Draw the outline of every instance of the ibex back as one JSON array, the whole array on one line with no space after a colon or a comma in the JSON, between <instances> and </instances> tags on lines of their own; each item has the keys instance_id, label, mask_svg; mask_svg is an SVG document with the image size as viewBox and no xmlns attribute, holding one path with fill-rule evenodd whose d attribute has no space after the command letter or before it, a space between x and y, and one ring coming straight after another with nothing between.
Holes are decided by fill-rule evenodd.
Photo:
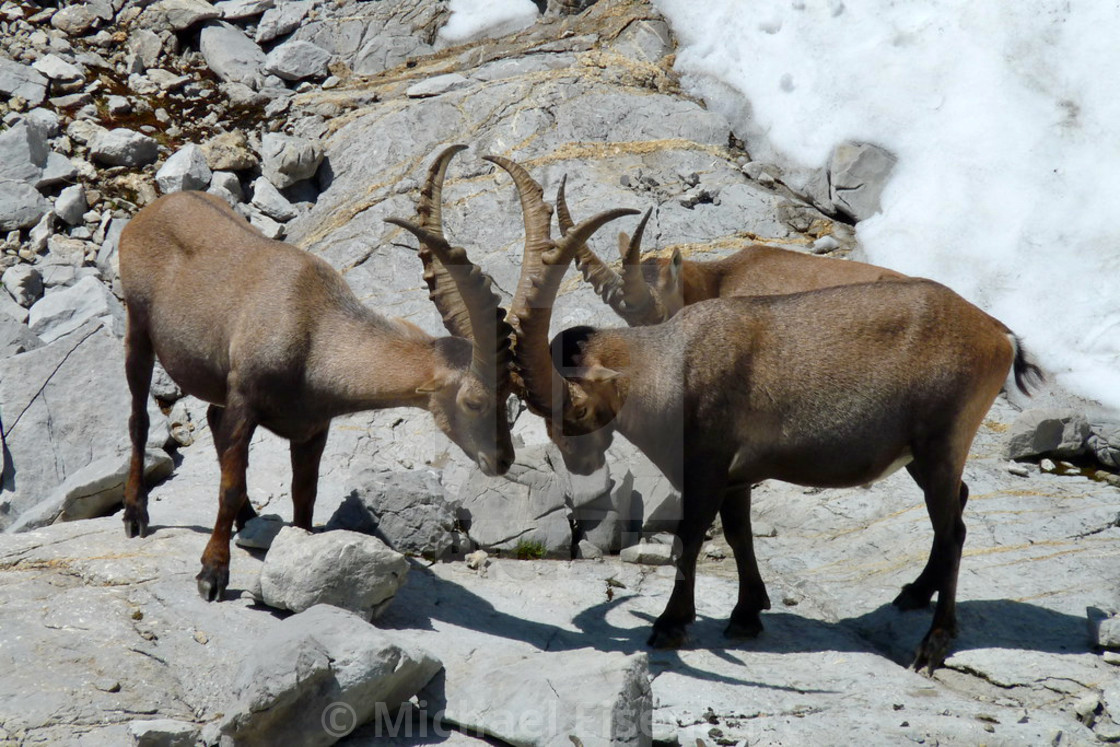
<instances>
[{"instance_id":1,"label":"ibex back","mask_svg":"<svg viewBox=\"0 0 1120 747\"><path fill-rule=\"evenodd\" d=\"M183 391L209 402L208 418L221 468L218 516L198 574L199 591L206 599L219 600L228 583L229 543L235 521L239 528L255 514L247 498L245 477L250 438L259 425L290 441L295 526L311 529L320 462L332 418L348 412L400 406L427 408L442 431L488 474L502 475L514 460L505 405L509 390L509 330L488 279L469 263L461 249L439 248L440 310L447 326L471 335L434 338L410 323L382 317L359 302L339 273L318 257L260 234L219 198L193 191L164 196L140 211L123 232L120 244L120 270L128 316L126 372L132 395L131 434L133 449L123 517L128 537L148 532L147 491L143 483L143 449L149 424L146 407L155 356ZM432 166L420 222L437 232L439 188L448 160L459 148L449 148Z\"/></svg>"},{"instance_id":2,"label":"ibex back","mask_svg":"<svg viewBox=\"0 0 1120 747\"><path fill-rule=\"evenodd\" d=\"M641 238L649 215L648 211L632 238L624 233L619 235L619 248L623 264L621 273L617 273L584 244L577 248L575 258L578 269L601 297L630 326L656 324L668 320L685 306L708 300L741 296L779 295L850 284L904 279L908 276L889 269L859 262L818 256L762 244L749 245L724 258L703 262L684 259L678 247L667 257L641 257ZM573 222L565 198L565 180L561 180L557 196L557 216L562 234L567 234Z\"/></svg>"}]
</instances>

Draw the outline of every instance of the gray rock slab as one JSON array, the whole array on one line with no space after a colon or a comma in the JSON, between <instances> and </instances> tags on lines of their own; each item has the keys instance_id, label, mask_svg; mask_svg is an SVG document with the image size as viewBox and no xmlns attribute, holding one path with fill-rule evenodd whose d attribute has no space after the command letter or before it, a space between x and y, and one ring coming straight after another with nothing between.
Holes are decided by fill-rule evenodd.
<instances>
[{"instance_id":1,"label":"gray rock slab","mask_svg":"<svg viewBox=\"0 0 1120 747\"><path fill-rule=\"evenodd\" d=\"M62 7L51 18L51 25L70 36L79 36L84 34L104 20L111 20L113 16L112 6L105 2L95 1Z\"/></svg>"},{"instance_id":2,"label":"gray rock slab","mask_svg":"<svg viewBox=\"0 0 1120 747\"><path fill-rule=\"evenodd\" d=\"M88 204L84 186L80 184L75 184L63 189L55 200L54 213L63 221L72 227L81 224L88 209Z\"/></svg>"},{"instance_id":3,"label":"gray rock slab","mask_svg":"<svg viewBox=\"0 0 1120 747\"><path fill-rule=\"evenodd\" d=\"M210 3L203 0L161 0L148 7L141 18L141 23L161 29L169 28L174 31L185 31L203 22L221 17L221 12Z\"/></svg>"},{"instance_id":4,"label":"gray rock slab","mask_svg":"<svg viewBox=\"0 0 1120 747\"><path fill-rule=\"evenodd\" d=\"M263 175L278 189L283 189L291 186L297 182L314 176L325 155L320 145L308 139L277 133L267 133L262 137L261 150L262 161L261 166Z\"/></svg>"},{"instance_id":5,"label":"gray rock slab","mask_svg":"<svg viewBox=\"0 0 1120 747\"><path fill-rule=\"evenodd\" d=\"M265 59L265 54L256 43L236 27L224 22L216 23L212 22L201 31L199 46L209 68L223 80L251 85L258 79L261 67Z\"/></svg>"},{"instance_id":6,"label":"gray rock slab","mask_svg":"<svg viewBox=\"0 0 1120 747\"><path fill-rule=\"evenodd\" d=\"M531 554L544 553L545 557L572 558L571 512L567 502L563 481L547 466L547 447L528 447L518 450L515 461L506 476L499 478L488 477L476 469L458 494L464 525L470 537L480 548L514 553L520 550Z\"/></svg>"},{"instance_id":7,"label":"gray rock slab","mask_svg":"<svg viewBox=\"0 0 1120 747\"><path fill-rule=\"evenodd\" d=\"M406 91L406 95L412 98L422 98L440 95L470 85L469 79L457 73L449 73L433 77L410 86Z\"/></svg>"},{"instance_id":8,"label":"gray rock slab","mask_svg":"<svg viewBox=\"0 0 1120 747\"><path fill-rule=\"evenodd\" d=\"M0 359L5 358L43 346L43 342L29 330L25 324L6 314L0 308Z\"/></svg>"},{"instance_id":9,"label":"gray rock slab","mask_svg":"<svg viewBox=\"0 0 1120 747\"><path fill-rule=\"evenodd\" d=\"M574 735L583 746L652 745L652 699L647 653L604 652L589 648L562 652L535 652L523 655L493 657L477 675L473 687L455 690L457 697L444 703L433 703L443 707L444 720L461 726L469 733L487 734L512 745L540 745L544 747L569 747Z\"/></svg>"},{"instance_id":10,"label":"gray rock slab","mask_svg":"<svg viewBox=\"0 0 1120 747\"><path fill-rule=\"evenodd\" d=\"M77 179L79 172L78 168L71 159L59 153L53 151L48 153L45 165L35 185L40 190L64 183L72 183Z\"/></svg>"},{"instance_id":11,"label":"gray rock slab","mask_svg":"<svg viewBox=\"0 0 1120 747\"><path fill-rule=\"evenodd\" d=\"M34 186L25 182L0 178L0 233L34 226L51 208L50 202L37 191Z\"/></svg>"},{"instance_id":12,"label":"gray rock slab","mask_svg":"<svg viewBox=\"0 0 1120 747\"><path fill-rule=\"evenodd\" d=\"M447 499L437 474L429 470L387 472L371 468L356 472L347 483L353 488L326 525L328 530L345 529L374 535L399 552L439 559L448 554L457 544L458 503Z\"/></svg>"},{"instance_id":13,"label":"gray rock slab","mask_svg":"<svg viewBox=\"0 0 1120 747\"><path fill-rule=\"evenodd\" d=\"M844 143L834 148L828 165L830 190L830 197L834 205L857 221L868 218L878 212L880 197L897 160L895 156L884 149L868 143Z\"/></svg>"},{"instance_id":14,"label":"gray rock slab","mask_svg":"<svg viewBox=\"0 0 1120 747\"><path fill-rule=\"evenodd\" d=\"M212 175L205 156L200 146L191 143L184 146L171 155L156 174L156 183L163 194L187 190L204 190L209 184Z\"/></svg>"},{"instance_id":15,"label":"gray rock slab","mask_svg":"<svg viewBox=\"0 0 1120 747\"><path fill-rule=\"evenodd\" d=\"M121 304L112 293L96 276L85 276L72 286L53 291L45 295L30 308L29 328L45 342L51 342L75 331L94 320L101 320L112 330L122 330L124 310Z\"/></svg>"},{"instance_id":16,"label":"gray rock slab","mask_svg":"<svg viewBox=\"0 0 1120 747\"><path fill-rule=\"evenodd\" d=\"M94 461L72 474L55 490L29 510L23 513L5 531L14 533L27 531L58 522L73 521L104 516L112 512L122 505L130 464L130 454L117 457L107 457ZM145 456L144 476L148 484L160 481L172 473L173 459L160 449L147 449Z\"/></svg>"},{"instance_id":17,"label":"gray rock slab","mask_svg":"<svg viewBox=\"0 0 1120 747\"><path fill-rule=\"evenodd\" d=\"M296 217L298 212L289 200L281 194L277 188L266 178L262 176L253 181L252 187L253 195L251 204L269 217L277 221L286 222Z\"/></svg>"},{"instance_id":18,"label":"gray rock slab","mask_svg":"<svg viewBox=\"0 0 1120 747\"><path fill-rule=\"evenodd\" d=\"M51 80L66 83L80 82L84 80L85 74L81 68L65 60L56 54L50 53L38 59L32 66L35 69Z\"/></svg>"},{"instance_id":19,"label":"gray rock slab","mask_svg":"<svg viewBox=\"0 0 1120 747\"><path fill-rule=\"evenodd\" d=\"M0 133L0 179L24 182L34 185L39 179L46 164L49 151L49 129L40 123L33 120L24 120Z\"/></svg>"},{"instance_id":20,"label":"gray rock slab","mask_svg":"<svg viewBox=\"0 0 1120 747\"><path fill-rule=\"evenodd\" d=\"M41 272L35 267L28 264L19 264L5 270L1 280L3 287L16 303L28 308L43 295L43 282Z\"/></svg>"},{"instance_id":21,"label":"gray rock slab","mask_svg":"<svg viewBox=\"0 0 1120 747\"><path fill-rule=\"evenodd\" d=\"M371 719L388 716L418 691L441 669L440 661L423 649L401 643L392 631L379 631L356 614L330 605L318 605L286 619L247 653L237 678L235 693L238 699L221 725L222 744L255 745L297 744L302 745L329 745Z\"/></svg>"},{"instance_id":22,"label":"gray rock slab","mask_svg":"<svg viewBox=\"0 0 1120 747\"><path fill-rule=\"evenodd\" d=\"M255 35L255 41L259 44L265 43L296 30L307 16L313 5L313 0L292 0L266 10L260 18Z\"/></svg>"},{"instance_id":23,"label":"gray rock slab","mask_svg":"<svg viewBox=\"0 0 1120 747\"><path fill-rule=\"evenodd\" d=\"M0 489L0 525L6 527L49 495L73 475L90 464L106 458L119 459L130 451L127 423L131 400L123 376L123 351L121 343L100 326L88 325L82 330L44 346L0 362L0 403L8 462ZM152 417L154 446L162 447L167 433L159 427L164 417L153 404L148 410Z\"/></svg>"},{"instance_id":24,"label":"gray rock slab","mask_svg":"<svg viewBox=\"0 0 1120 747\"><path fill-rule=\"evenodd\" d=\"M276 0L220 0L214 4L214 8L220 11L224 19L242 19L258 16L277 5Z\"/></svg>"},{"instance_id":25,"label":"gray rock slab","mask_svg":"<svg viewBox=\"0 0 1120 747\"><path fill-rule=\"evenodd\" d=\"M135 747L194 747L200 730L197 724L169 719L159 719L155 720L140 720L131 722L127 728Z\"/></svg>"},{"instance_id":26,"label":"gray rock slab","mask_svg":"<svg viewBox=\"0 0 1120 747\"><path fill-rule=\"evenodd\" d=\"M288 81L298 81L310 78L324 78L328 73L327 66L331 58L330 53L313 43L299 40L292 40L276 46L268 53L262 66L265 71Z\"/></svg>"},{"instance_id":27,"label":"gray rock slab","mask_svg":"<svg viewBox=\"0 0 1120 747\"><path fill-rule=\"evenodd\" d=\"M285 527L277 535L270 546L260 578L261 601L270 606L300 612L318 604L330 604L362 614L367 619L375 618L385 610L407 578L409 567L408 560L374 537L344 530L314 534L295 527Z\"/></svg>"},{"instance_id":28,"label":"gray rock slab","mask_svg":"<svg viewBox=\"0 0 1120 747\"><path fill-rule=\"evenodd\" d=\"M1066 410L1040 409L1029 409L1023 411L1014 421L1008 442L1008 458L1019 459L1042 456L1052 456L1056 458L1067 458L1079 456L1085 452L1087 439L1090 435L1090 426L1085 414Z\"/></svg>"},{"instance_id":29,"label":"gray rock slab","mask_svg":"<svg viewBox=\"0 0 1120 747\"><path fill-rule=\"evenodd\" d=\"M10 97L19 97L24 99L33 106L40 104L44 99L49 81L46 77L30 66L18 63L6 58L0 58L0 92Z\"/></svg>"},{"instance_id":30,"label":"gray rock slab","mask_svg":"<svg viewBox=\"0 0 1120 747\"><path fill-rule=\"evenodd\" d=\"M147 135L125 128L116 128L111 130L97 132L89 143L91 159L99 163L111 166L142 166L155 162L158 156L158 143Z\"/></svg>"},{"instance_id":31,"label":"gray rock slab","mask_svg":"<svg viewBox=\"0 0 1120 747\"><path fill-rule=\"evenodd\" d=\"M211 605L198 597L194 577L206 538L197 526L162 526L147 538L126 540L118 517L53 525L30 533L0 536L0 639L5 675L0 681L0 716L8 733L31 733L46 744L79 744L81 735L115 723L125 727L134 719L168 718L199 725L229 710L238 661L278 621L237 601ZM257 572L261 561L244 551L233 548L232 587L243 589ZM111 745L127 744L128 728Z\"/></svg>"}]
</instances>

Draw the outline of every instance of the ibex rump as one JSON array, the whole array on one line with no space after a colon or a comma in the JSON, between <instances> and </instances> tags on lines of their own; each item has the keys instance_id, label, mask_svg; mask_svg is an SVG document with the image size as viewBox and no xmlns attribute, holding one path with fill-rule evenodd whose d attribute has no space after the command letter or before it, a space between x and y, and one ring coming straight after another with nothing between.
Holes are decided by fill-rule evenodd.
<instances>
[{"instance_id":1,"label":"ibex rump","mask_svg":"<svg viewBox=\"0 0 1120 747\"><path fill-rule=\"evenodd\" d=\"M540 199L540 188L517 163L491 158L512 175L522 197L522 210L536 222L524 265L532 292L510 309L516 338L515 363L529 408L543 417L570 470L583 475L601 467L615 430L641 449L683 494L678 575L670 600L652 629L651 646L678 646L694 616L695 563L707 528L719 513L741 577L739 595L726 632L730 636L755 636L762 630L760 612L771 606L754 556L749 512L751 483L772 478L807 486L841 487L865 484L904 464L922 490L934 530L932 551L923 572L893 600L902 609L924 608L938 594L932 626L919 646L913 667L939 667L956 632L955 593L965 529L961 514L969 492L960 478L971 441L1012 366L1020 389L1026 373L1038 371L1025 360L1008 328L940 284L920 279L850 285L784 296L723 298L688 306L664 324L616 329L573 328L547 340L551 309L562 277L575 251L547 242L551 208Z\"/></svg>"},{"instance_id":2,"label":"ibex rump","mask_svg":"<svg viewBox=\"0 0 1120 747\"><path fill-rule=\"evenodd\" d=\"M340 274L318 257L261 235L219 198L196 192L181 192L162 197L140 211L121 234L120 271L127 309L126 372L132 395L130 430L133 447L123 518L128 537L148 533L147 491L143 483L143 453L149 423L146 407L155 356L183 391L211 403L207 414L221 468L218 516L197 576L200 595L210 600L220 599L228 583L229 543L235 521L239 528L254 515L245 490L249 443L255 428L261 425L290 441L295 526L311 529L319 467L331 419L347 412L412 405L430 411L440 429L488 474L503 475L514 459L505 404L509 392L510 332L489 282L459 249L439 247L437 260L422 252L433 299L454 336L434 338L410 323L381 316L358 301ZM454 147L443 152L432 166L419 209L420 223L440 236L439 213L440 185Z\"/></svg>"}]
</instances>

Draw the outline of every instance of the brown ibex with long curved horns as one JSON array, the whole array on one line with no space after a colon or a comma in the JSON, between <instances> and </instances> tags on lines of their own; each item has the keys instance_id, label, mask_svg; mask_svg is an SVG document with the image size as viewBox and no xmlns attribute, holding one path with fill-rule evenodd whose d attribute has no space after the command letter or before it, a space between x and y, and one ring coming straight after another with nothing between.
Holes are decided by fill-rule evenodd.
<instances>
[{"instance_id":1,"label":"brown ibex with long curved horns","mask_svg":"<svg viewBox=\"0 0 1120 747\"><path fill-rule=\"evenodd\" d=\"M969 492L961 479L968 448L1010 369L1025 392L1024 376L1040 371L1026 360L1008 328L937 282L919 279L842 286L790 295L720 299L691 305L663 324L616 329L571 328L549 342L547 332L558 287L576 248L549 241L550 206L543 202L541 189L519 165L502 158L488 158L513 176L528 226L524 266L531 292L511 308L516 343L514 368L521 373L528 407L543 418L570 471L585 475L605 465L605 452L616 430L646 454L683 494L678 573L669 603L652 628L651 646L678 646L694 616L695 565L705 532L718 513L735 556L741 587L726 633L730 636L755 636L762 630L761 611L771 606L754 556L749 512L751 484L770 478L818 488L864 485L904 465L922 490L934 530L932 551L923 572L893 600L902 609L924 608L938 594L932 626L921 642L912 666L933 669L943 662L956 631L955 593L965 529L961 514Z\"/></svg>"},{"instance_id":2,"label":"brown ibex with long curved horns","mask_svg":"<svg viewBox=\"0 0 1120 747\"><path fill-rule=\"evenodd\" d=\"M363 306L338 272L319 257L261 235L219 198L196 192L181 192L162 197L140 211L121 234L120 271L128 317L126 371L132 397L130 428L133 449L123 517L127 536L145 535L148 531L147 492L143 483L144 445L149 424L146 406L155 356L183 391L211 403L207 414L221 468L218 516L197 577L200 594L208 600L220 599L228 583L229 544L234 523L240 528L254 513L245 493L249 443L256 426L263 426L290 441L295 526L311 529L320 462L332 418L350 412L402 406L420 407L431 412L438 427L488 474L504 475L515 457L505 408L510 386L510 330L489 279L470 263L464 251L444 244L420 250L432 298L452 336L435 338L408 322L386 318ZM449 160L463 145L445 149L432 164L418 207L420 225L442 237L440 210L441 186Z\"/></svg>"},{"instance_id":3,"label":"brown ibex with long curved horns","mask_svg":"<svg viewBox=\"0 0 1120 747\"><path fill-rule=\"evenodd\" d=\"M781 295L842 285L909 278L893 270L859 262L817 256L761 244L752 244L725 258L703 262L684 259L679 249L674 249L670 257L641 257L640 244L648 213L631 238L624 234L619 235L619 249L622 260L622 273L616 272L585 245L577 248L575 258L578 269L601 297L630 326L656 324L668 320L685 306L707 300L737 296ZM573 223L565 198L565 179L558 188L556 210L561 233L565 236Z\"/></svg>"}]
</instances>

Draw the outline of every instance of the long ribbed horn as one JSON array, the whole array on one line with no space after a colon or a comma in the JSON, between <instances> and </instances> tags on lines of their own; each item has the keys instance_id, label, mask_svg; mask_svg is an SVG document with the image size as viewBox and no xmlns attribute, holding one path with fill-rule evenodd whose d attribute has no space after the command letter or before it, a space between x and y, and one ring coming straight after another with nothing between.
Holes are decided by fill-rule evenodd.
<instances>
[{"instance_id":1,"label":"long ribbed horn","mask_svg":"<svg viewBox=\"0 0 1120 747\"><path fill-rule=\"evenodd\" d=\"M536 267L536 271L527 284L528 290L520 306L516 307L513 325L515 338L514 367L515 377L520 376L523 387L525 400L530 409L542 416L555 419L560 417L568 384L554 368L550 351L548 335L552 309L561 281L579 246L587 241L598 228L610 221L626 215L637 215L638 211L630 209L613 209L599 214L574 227L567 236L547 249L536 251L534 257L530 257L531 250L527 244L524 265Z\"/></svg>"},{"instance_id":2,"label":"long ribbed horn","mask_svg":"<svg viewBox=\"0 0 1120 747\"><path fill-rule=\"evenodd\" d=\"M507 312L500 305L500 297L494 292L491 278L469 260L464 249L452 246L441 236L403 219L389 218L385 221L410 231L434 254L464 307L470 329L474 331L473 344L472 369L483 381L494 381L498 391L508 391L512 364L511 340L513 330L505 320Z\"/></svg>"},{"instance_id":3,"label":"long ribbed horn","mask_svg":"<svg viewBox=\"0 0 1120 747\"><path fill-rule=\"evenodd\" d=\"M623 272L621 276L602 260L585 244L577 247L575 256L577 267L585 279L602 299L606 303L632 327L658 323L665 320L664 310L653 291L645 282L640 270L640 244L643 231L653 210L649 209L638 226L632 241L623 233L619 234L620 252L623 257ZM557 195L557 216L562 235L566 235L574 223L566 203L565 191L566 175L561 181Z\"/></svg>"},{"instance_id":4,"label":"long ribbed horn","mask_svg":"<svg viewBox=\"0 0 1120 747\"><path fill-rule=\"evenodd\" d=\"M576 249L576 264L583 277L603 300L614 307L612 300L619 294L623 279L584 244ZM567 206L565 192L566 174L561 180L557 193L556 210L561 236L566 236L575 225Z\"/></svg>"},{"instance_id":5,"label":"long ribbed horn","mask_svg":"<svg viewBox=\"0 0 1120 747\"><path fill-rule=\"evenodd\" d=\"M445 327L451 335L473 340L474 336L468 311L455 283L450 278L440 258L425 239L421 239L419 257L423 264L423 277L429 289L429 296L441 315ZM468 146L457 144L446 148L438 154L430 166L425 184L420 193L417 208L417 224L447 246L442 223L442 186L451 159Z\"/></svg>"},{"instance_id":6,"label":"long ribbed horn","mask_svg":"<svg viewBox=\"0 0 1120 747\"><path fill-rule=\"evenodd\" d=\"M507 318L514 330L512 383L515 393L524 400L529 408L540 416L550 418L557 412L554 408L567 385L553 367L548 347L548 329L551 317L551 310L560 282L576 248L585 243L597 229L607 222L627 214L638 214L635 210L620 209L600 214L571 229L568 235L558 244L550 239L551 207L543 199L543 189L522 166L508 159L494 156L483 157L509 173L518 192L526 231L525 248L519 282Z\"/></svg>"},{"instance_id":7,"label":"long ribbed horn","mask_svg":"<svg viewBox=\"0 0 1120 747\"><path fill-rule=\"evenodd\" d=\"M652 212L652 207L646 211L631 239L624 233L619 234L619 248L623 264L620 297L617 304L612 303L612 308L632 326L641 326L661 323L668 318L666 311L658 296L646 282L642 274L640 247L644 230Z\"/></svg>"}]
</instances>

